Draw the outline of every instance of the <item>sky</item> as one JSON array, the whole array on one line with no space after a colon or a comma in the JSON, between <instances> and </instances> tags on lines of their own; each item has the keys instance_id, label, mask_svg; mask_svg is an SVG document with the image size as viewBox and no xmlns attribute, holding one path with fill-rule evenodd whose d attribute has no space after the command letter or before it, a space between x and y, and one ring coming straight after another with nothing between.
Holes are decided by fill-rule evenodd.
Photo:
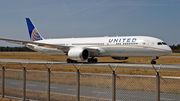
<instances>
[{"instance_id":1,"label":"sky","mask_svg":"<svg viewBox=\"0 0 180 101\"><path fill-rule=\"evenodd\" d=\"M30 18L33 22L41 35L46 39L53 38L92 37L115 36L150 36L162 39L164 41L169 45L174 45L180 44L180 0L0 0L0 38L14 39L19 40L30 41L29 35L26 23L25 18ZM22 46L16 44L0 41L0 46L7 46L11 47L18 46Z\"/></svg>"}]
</instances>

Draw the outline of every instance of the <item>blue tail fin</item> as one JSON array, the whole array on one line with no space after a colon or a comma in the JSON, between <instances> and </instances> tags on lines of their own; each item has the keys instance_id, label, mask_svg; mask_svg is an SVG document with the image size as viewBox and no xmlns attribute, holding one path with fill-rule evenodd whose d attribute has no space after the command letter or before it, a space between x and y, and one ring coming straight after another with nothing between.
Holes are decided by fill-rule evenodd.
<instances>
[{"instance_id":1,"label":"blue tail fin","mask_svg":"<svg viewBox=\"0 0 180 101\"><path fill-rule=\"evenodd\" d=\"M26 20L29 32L31 42L32 41L44 40L43 39L43 38L39 33L36 28L33 24L31 20L28 18L26 18Z\"/></svg>"}]
</instances>

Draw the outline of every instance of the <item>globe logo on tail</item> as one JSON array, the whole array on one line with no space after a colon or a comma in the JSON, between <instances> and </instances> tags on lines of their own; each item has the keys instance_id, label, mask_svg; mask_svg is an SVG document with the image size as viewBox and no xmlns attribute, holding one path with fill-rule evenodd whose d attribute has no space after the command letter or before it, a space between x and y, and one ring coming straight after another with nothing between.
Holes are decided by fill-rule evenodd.
<instances>
[{"instance_id":1,"label":"globe logo on tail","mask_svg":"<svg viewBox=\"0 0 180 101\"><path fill-rule=\"evenodd\" d=\"M35 41L42 40L42 38L36 29L34 27L34 29L31 35L31 41Z\"/></svg>"}]
</instances>

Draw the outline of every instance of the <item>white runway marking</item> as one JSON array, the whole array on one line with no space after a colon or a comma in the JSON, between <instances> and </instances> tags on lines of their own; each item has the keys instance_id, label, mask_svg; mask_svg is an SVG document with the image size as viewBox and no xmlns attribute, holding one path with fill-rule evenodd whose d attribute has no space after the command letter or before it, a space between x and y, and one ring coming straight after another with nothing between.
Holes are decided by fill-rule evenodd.
<instances>
[{"instance_id":1,"label":"white runway marking","mask_svg":"<svg viewBox=\"0 0 180 101\"><path fill-rule=\"evenodd\" d=\"M72 89L68 88L67 90L75 90L77 89Z\"/></svg>"},{"instance_id":2,"label":"white runway marking","mask_svg":"<svg viewBox=\"0 0 180 101\"><path fill-rule=\"evenodd\" d=\"M170 100L175 101L175 99L171 99L165 98L161 98L159 99L170 101Z\"/></svg>"},{"instance_id":3,"label":"white runway marking","mask_svg":"<svg viewBox=\"0 0 180 101\"><path fill-rule=\"evenodd\" d=\"M103 92L95 91L91 91L94 93L102 93L106 94L108 92Z\"/></svg>"},{"instance_id":4,"label":"white runway marking","mask_svg":"<svg viewBox=\"0 0 180 101\"><path fill-rule=\"evenodd\" d=\"M17 83L11 82L11 84L19 85L19 83Z\"/></svg>"},{"instance_id":5,"label":"white runway marking","mask_svg":"<svg viewBox=\"0 0 180 101\"><path fill-rule=\"evenodd\" d=\"M51 87L49 88L57 89L57 87ZM47 86L46 87L47 89Z\"/></svg>"},{"instance_id":6,"label":"white runway marking","mask_svg":"<svg viewBox=\"0 0 180 101\"><path fill-rule=\"evenodd\" d=\"M26 85L29 86L34 86L34 87L38 85L28 84Z\"/></svg>"}]
</instances>

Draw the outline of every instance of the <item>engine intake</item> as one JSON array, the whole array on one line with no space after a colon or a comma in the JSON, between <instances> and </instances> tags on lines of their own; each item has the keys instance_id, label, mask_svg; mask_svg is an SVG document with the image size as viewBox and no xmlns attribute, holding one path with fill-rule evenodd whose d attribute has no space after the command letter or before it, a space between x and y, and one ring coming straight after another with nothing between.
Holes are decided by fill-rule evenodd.
<instances>
[{"instance_id":1,"label":"engine intake","mask_svg":"<svg viewBox=\"0 0 180 101\"><path fill-rule=\"evenodd\" d=\"M89 57L89 53L87 49L77 48L71 48L68 52L68 57L73 60L83 60L83 61L88 59Z\"/></svg>"}]
</instances>

